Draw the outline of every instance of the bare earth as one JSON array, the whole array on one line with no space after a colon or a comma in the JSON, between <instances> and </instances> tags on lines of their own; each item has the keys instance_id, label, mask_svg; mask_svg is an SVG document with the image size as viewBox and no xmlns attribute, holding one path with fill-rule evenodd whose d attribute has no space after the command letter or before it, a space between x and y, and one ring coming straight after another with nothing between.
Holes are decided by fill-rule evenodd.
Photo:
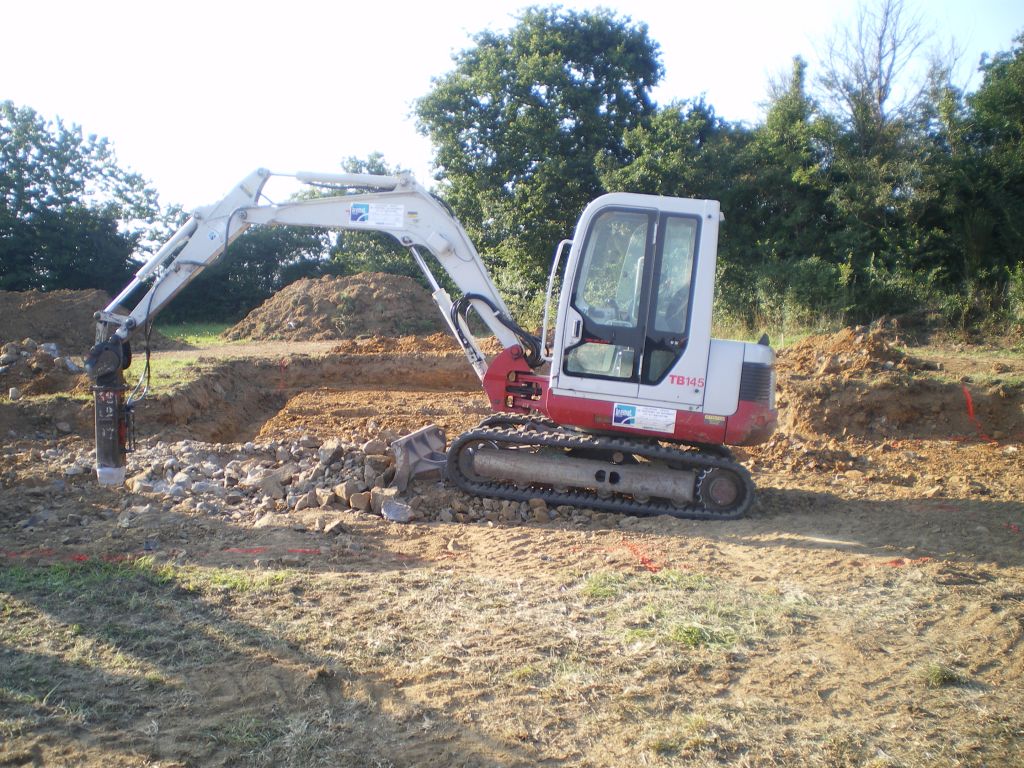
<instances>
[{"instance_id":1,"label":"bare earth","mask_svg":"<svg viewBox=\"0 0 1024 768\"><path fill-rule=\"evenodd\" d=\"M2 404L0 463L0 765L167 766L247 765L402 766L1024 766L1024 405L1021 358L943 347L898 352L881 337L853 330L786 351L779 363L784 427L769 444L741 452L760 491L754 512L740 522L712 523L563 511L548 522L444 522L472 501L428 478L416 484L420 520L403 526L335 505L259 518L202 513L146 493L98 487L90 474L67 474L68 457L85 455L91 439L89 403L52 397ZM227 444L366 439L438 424L453 436L487 415L486 401L461 355L440 337L224 347L185 354L202 357L196 381L139 408L142 443L188 439ZM342 523L333 535L322 532L324 520Z\"/></svg>"}]
</instances>

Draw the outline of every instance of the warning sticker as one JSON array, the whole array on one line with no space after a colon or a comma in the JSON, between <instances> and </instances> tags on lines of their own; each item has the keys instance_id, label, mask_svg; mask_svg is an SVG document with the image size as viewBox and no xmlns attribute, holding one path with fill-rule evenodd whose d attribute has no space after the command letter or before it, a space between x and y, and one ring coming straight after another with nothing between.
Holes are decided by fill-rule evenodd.
<instances>
[{"instance_id":1,"label":"warning sticker","mask_svg":"<svg viewBox=\"0 0 1024 768\"><path fill-rule=\"evenodd\" d=\"M398 204L372 203L353 203L350 208L350 223L362 223L375 226L390 227L401 227L404 222L404 205Z\"/></svg>"},{"instance_id":2,"label":"warning sticker","mask_svg":"<svg viewBox=\"0 0 1024 768\"><path fill-rule=\"evenodd\" d=\"M675 431L676 411L672 409L668 409L626 404L614 403L612 425L651 431L671 433Z\"/></svg>"}]
</instances>

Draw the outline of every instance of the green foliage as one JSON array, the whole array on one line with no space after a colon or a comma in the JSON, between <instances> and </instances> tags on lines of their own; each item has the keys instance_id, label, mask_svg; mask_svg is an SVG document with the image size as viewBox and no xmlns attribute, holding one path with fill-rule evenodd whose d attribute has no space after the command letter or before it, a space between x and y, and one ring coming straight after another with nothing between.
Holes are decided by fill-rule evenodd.
<instances>
[{"instance_id":1,"label":"green foliage","mask_svg":"<svg viewBox=\"0 0 1024 768\"><path fill-rule=\"evenodd\" d=\"M968 684L969 680L965 675L949 665L934 662L929 664L922 670L921 675L927 688L932 689L937 689L950 686L956 686Z\"/></svg>"},{"instance_id":2,"label":"green foliage","mask_svg":"<svg viewBox=\"0 0 1024 768\"><path fill-rule=\"evenodd\" d=\"M231 324L224 322L204 322L186 322L174 324L158 323L157 330L164 336L194 345L205 346L222 343L221 335Z\"/></svg>"},{"instance_id":3,"label":"green foliage","mask_svg":"<svg viewBox=\"0 0 1024 768\"><path fill-rule=\"evenodd\" d=\"M663 75L656 44L648 38L646 27L603 10L576 12L554 7L525 9L511 31L478 33L475 46L456 55L454 70L434 82L431 92L415 105L421 131L430 137L436 148L435 161L446 199L490 262L521 270L530 280L541 283L556 243L568 235L584 206L603 190L596 165L599 158L625 156L623 133L645 123L655 111L649 93Z\"/></svg>"},{"instance_id":4,"label":"green foliage","mask_svg":"<svg viewBox=\"0 0 1024 768\"><path fill-rule=\"evenodd\" d=\"M160 212L155 191L147 187L141 176L122 170L107 139L83 135L81 127L65 125L59 118L51 124L33 110L7 101L0 103L0 265L0 290L100 288L114 293L120 290L135 270L130 256L137 246L144 245L160 223Z\"/></svg>"},{"instance_id":5,"label":"green foliage","mask_svg":"<svg viewBox=\"0 0 1024 768\"><path fill-rule=\"evenodd\" d=\"M254 227L247 231L232 244L218 262L208 268L189 285L161 315L164 321L179 322L202 320L237 321L284 286L301 278L341 273L341 268L328 262L325 256L330 246L330 235L323 230L298 227Z\"/></svg>"},{"instance_id":6,"label":"green foliage","mask_svg":"<svg viewBox=\"0 0 1024 768\"><path fill-rule=\"evenodd\" d=\"M1007 288L1007 295L1006 302L1007 314L1011 322L1024 329L1024 263L1018 263L1010 273Z\"/></svg>"},{"instance_id":7,"label":"green foliage","mask_svg":"<svg viewBox=\"0 0 1024 768\"><path fill-rule=\"evenodd\" d=\"M835 323L843 317L848 296L841 268L814 255L807 258L785 261L774 257L750 266L724 261L719 264L717 313L721 319L741 327L761 329L772 328L785 332L797 328L823 328Z\"/></svg>"}]
</instances>

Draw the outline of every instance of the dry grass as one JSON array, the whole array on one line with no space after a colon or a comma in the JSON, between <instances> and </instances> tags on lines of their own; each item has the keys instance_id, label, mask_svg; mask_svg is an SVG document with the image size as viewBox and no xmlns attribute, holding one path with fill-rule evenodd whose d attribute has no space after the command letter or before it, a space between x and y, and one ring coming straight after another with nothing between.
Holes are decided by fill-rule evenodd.
<instances>
[{"instance_id":1,"label":"dry grass","mask_svg":"<svg viewBox=\"0 0 1024 768\"><path fill-rule=\"evenodd\" d=\"M128 764L131 753L184 761L203 754L206 764L266 766L362 765L539 764L613 766L627 764L678 766L761 765L876 766L1008 765L1021 736L1021 715L987 705L983 686L967 685L966 672L934 658L958 658L955 646L943 647L942 611L924 607L936 586L903 576L860 585L856 609L824 601L791 584L756 584L692 570L568 569L537 574L433 567L317 573L286 570L161 565L148 558L132 562L0 568L2 665L0 735L10 743L28 743L41 734L70 734L80 763ZM906 658L899 658L898 642L912 612L939 627ZM107 744L97 752L85 734L105 732ZM999 637L1000 625L978 626L979 633ZM851 662L840 651L873 661ZM909 739L898 726L913 723Z\"/></svg>"}]
</instances>

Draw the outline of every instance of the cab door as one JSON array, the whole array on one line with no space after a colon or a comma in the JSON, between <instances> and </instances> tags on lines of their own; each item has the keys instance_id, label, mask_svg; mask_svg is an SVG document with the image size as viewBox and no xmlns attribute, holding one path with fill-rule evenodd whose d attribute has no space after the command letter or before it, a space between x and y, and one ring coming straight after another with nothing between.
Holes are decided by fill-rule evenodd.
<instances>
[{"instance_id":1,"label":"cab door","mask_svg":"<svg viewBox=\"0 0 1024 768\"><path fill-rule=\"evenodd\" d=\"M705 303L700 284L706 281L708 265L713 285L715 241L717 237L717 203L714 203L714 225L709 233L708 202L628 194L607 195L592 203L581 218L567 268L566 284L560 301L551 386L555 394L642 404L658 407L697 410L702 402L707 367L710 320L710 295ZM710 249L710 265L703 263L702 249ZM694 322L695 315L707 311L709 317Z\"/></svg>"},{"instance_id":2,"label":"cab door","mask_svg":"<svg viewBox=\"0 0 1024 768\"><path fill-rule=\"evenodd\" d=\"M638 374L644 346L644 320L647 310L644 286L649 279L647 266L656 231L656 215L654 211L620 207L609 207L596 215L586 237L574 279L568 291L571 296L566 312L568 322L561 325L564 332L560 382L565 386L581 392L597 392L633 399L638 393Z\"/></svg>"}]
</instances>

